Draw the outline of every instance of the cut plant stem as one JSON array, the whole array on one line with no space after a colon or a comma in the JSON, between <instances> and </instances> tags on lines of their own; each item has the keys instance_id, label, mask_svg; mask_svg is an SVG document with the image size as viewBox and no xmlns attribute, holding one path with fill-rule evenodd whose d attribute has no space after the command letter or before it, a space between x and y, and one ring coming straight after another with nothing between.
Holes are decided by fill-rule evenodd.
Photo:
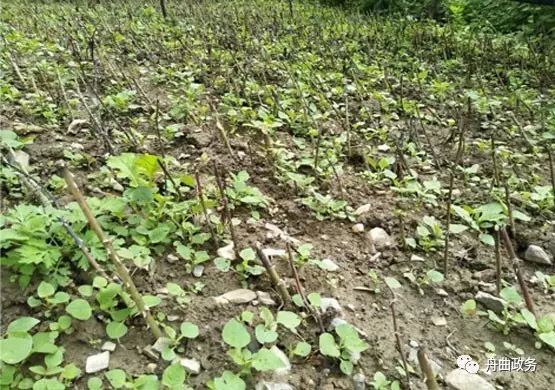
<instances>
[{"instance_id":1,"label":"cut plant stem","mask_svg":"<svg viewBox=\"0 0 555 390\"><path fill-rule=\"evenodd\" d=\"M239 243L236 236L231 213L229 208L227 196L225 192L225 179L221 175L220 171L218 168L217 163L214 162L214 168L215 176L218 187L223 205L223 214L224 218L222 218L224 222L227 221L229 228L230 234L234 247L234 251L238 260L239 256L238 255L240 250Z\"/></svg>"},{"instance_id":2,"label":"cut plant stem","mask_svg":"<svg viewBox=\"0 0 555 390\"><path fill-rule=\"evenodd\" d=\"M312 306L309 303L304 293L302 286L294 261L291 250L291 245L288 241L286 243L288 258L291 270L294 277L296 289L304 304L307 309L311 314L318 324L321 331L323 333L325 332L325 328L323 324L322 320L318 311L313 310Z\"/></svg>"},{"instance_id":3,"label":"cut plant stem","mask_svg":"<svg viewBox=\"0 0 555 390\"><path fill-rule=\"evenodd\" d=\"M392 317L393 326L396 343L397 348L401 357L402 362L406 377L406 384L408 389L411 389L410 375L408 369L408 365L405 358L402 347L401 337L398 328L396 314L394 306L396 302L395 295L392 301L391 300L390 306ZM392 294L394 294L392 290Z\"/></svg>"},{"instance_id":4,"label":"cut plant stem","mask_svg":"<svg viewBox=\"0 0 555 390\"><path fill-rule=\"evenodd\" d=\"M550 174L552 189L554 200L554 206L553 210L555 211L555 171L551 149L549 145L546 145L546 151L548 155Z\"/></svg>"},{"instance_id":5,"label":"cut plant stem","mask_svg":"<svg viewBox=\"0 0 555 390\"><path fill-rule=\"evenodd\" d=\"M501 287L501 265L500 244L500 231L498 230L496 231L495 242L495 249L496 271L496 293L498 297L500 295Z\"/></svg>"},{"instance_id":6,"label":"cut plant stem","mask_svg":"<svg viewBox=\"0 0 555 390\"><path fill-rule=\"evenodd\" d=\"M197 192L197 196L199 200L207 226L208 226L211 237L214 244L217 248L219 245L219 241L215 233L211 223L209 219L208 213L204 199L201 180L200 181L200 176L198 171L196 171L195 174L196 188Z\"/></svg>"},{"instance_id":7,"label":"cut plant stem","mask_svg":"<svg viewBox=\"0 0 555 390\"><path fill-rule=\"evenodd\" d=\"M526 306L529 311L535 315L535 312L533 302L527 286L519 266L520 261L515 252L510 238L504 226L500 231L500 233L507 251L520 287L523 295Z\"/></svg>"},{"instance_id":8,"label":"cut plant stem","mask_svg":"<svg viewBox=\"0 0 555 390\"><path fill-rule=\"evenodd\" d=\"M123 282L126 289L150 328L152 334L157 339L163 336L161 329L145 304L142 296L137 289L127 269L120 259L112 245L112 241L107 237L91 211L85 199L77 185L71 173L66 167L64 170L64 178L72 195L79 205L83 213L87 219L89 225L96 235L106 250L118 276Z\"/></svg>"},{"instance_id":9,"label":"cut plant stem","mask_svg":"<svg viewBox=\"0 0 555 390\"><path fill-rule=\"evenodd\" d=\"M429 361L426 355L424 349L420 348L417 353L418 361L422 372L426 378L426 385L428 390L441 390L437 382Z\"/></svg>"},{"instance_id":10,"label":"cut plant stem","mask_svg":"<svg viewBox=\"0 0 555 390\"><path fill-rule=\"evenodd\" d=\"M257 242L255 247L258 255L263 265L266 269L271 280L274 286L277 290L281 297L283 301L286 305L291 302L291 298L289 293L284 282L279 276L274 266L266 255L263 251L261 245Z\"/></svg>"}]
</instances>

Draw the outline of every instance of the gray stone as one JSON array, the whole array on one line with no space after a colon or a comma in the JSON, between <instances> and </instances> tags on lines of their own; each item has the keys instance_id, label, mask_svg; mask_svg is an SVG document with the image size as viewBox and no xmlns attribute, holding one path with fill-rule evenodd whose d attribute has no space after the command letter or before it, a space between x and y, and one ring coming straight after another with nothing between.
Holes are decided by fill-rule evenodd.
<instances>
[{"instance_id":1,"label":"gray stone","mask_svg":"<svg viewBox=\"0 0 555 390\"><path fill-rule=\"evenodd\" d=\"M198 265L194 267L192 273L194 277L200 278L202 275L204 271L204 266L202 265Z\"/></svg>"},{"instance_id":2,"label":"gray stone","mask_svg":"<svg viewBox=\"0 0 555 390\"><path fill-rule=\"evenodd\" d=\"M192 374L196 375L200 373L200 369L201 367L200 362L194 359L193 359L184 358L180 359L180 364L184 367L186 371Z\"/></svg>"},{"instance_id":3,"label":"gray stone","mask_svg":"<svg viewBox=\"0 0 555 390\"><path fill-rule=\"evenodd\" d=\"M276 346L275 345L270 348L271 352L283 362L284 366L284 367L274 370L274 373L279 376L288 375L291 369L291 364L288 357L287 356L283 351Z\"/></svg>"},{"instance_id":4,"label":"gray stone","mask_svg":"<svg viewBox=\"0 0 555 390\"><path fill-rule=\"evenodd\" d=\"M213 298L219 304L225 304L230 303L239 304L251 302L257 298L257 294L253 291L248 289L239 289L231 291Z\"/></svg>"},{"instance_id":5,"label":"gray stone","mask_svg":"<svg viewBox=\"0 0 555 390\"><path fill-rule=\"evenodd\" d=\"M531 262L544 265L553 265L553 257L549 254L542 248L536 245L530 245L527 249L524 256L525 260Z\"/></svg>"},{"instance_id":6,"label":"gray stone","mask_svg":"<svg viewBox=\"0 0 555 390\"><path fill-rule=\"evenodd\" d=\"M104 343L101 348L104 351L109 351L111 352L115 351L116 347L116 344L112 342L108 341Z\"/></svg>"},{"instance_id":7,"label":"gray stone","mask_svg":"<svg viewBox=\"0 0 555 390\"><path fill-rule=\"evenodd\" d=\"M110 359L110 351L106 351L101 353L89 356L86 361L86 366L85 371L89 374L98 372L108 368Z\"/></svg>"},{"instance_id":8,"label":"gray stone","mask_svg":"<svg viewBox=\"0 0 555 390\"><path fill-rule=\"evenodd\" d=\"M362 223L358 223L354 225L353 225L351 229L353 233L360 233L364 231L364 225Z\"/></svg>"},{"instance_id":9,"label":"gray stone","mask_svg":"<svg viewBox=\"0 0 555 390\"><path fill-rule=\"evenodd\" d=\"M362 373L358 373L353 376L353 389L356 390L365 390L366 388L366 378Z\"/></svg>"},{"instance_id":10,"label":"gray stone","mask_svg":"<svg viewBox=\"0 0 555 390\"><path fill-rule=\"evenodd\" d=\"M320 306L323 312L325 312L329 310L327 309L331 309L335 311L342 316L343 312L343 311L341 306L337 300L333 298L322 297L321 300L321 304Z\"/></svg>"},{"instance_id":11,"label":"gray stone","mask_svg":"<svg viewBox=\"0 0 555 390\"><path fill-rule=\"evenodd\" d=\"M199 131L195 131L188 134L187 139L191 144L198 148L203 148L209 146L212 141L212 135L210 132L201 130Z\"/></svg>"},{"instance_id":12,"label":"gray stone","mask_svg":"<svg viewBox=\"0 0 555 390\"><path fill-rule=\"evenodd\" d=\"M170 263L174 263L180 260L179 259L176 255L175 255L171 254L167 256L166 260Z\"/></svg>"},{"instance_id":13,"label":"gray stone","mask_svg":"<svg viewBox=\"0 0 555 390\"><path fill-rule=\"evenodd\" d=\"M328 258L324 258L326 259L321 260L318 265L321 269L331 272L334 272L339 270L339 266L332 260Z\"/></svg>"},{"instance_id":14,"label":"gray stone","mask_svg":"<svg viewBox=\"0 0 555 390\"><path fill-rule=\"evenodd\" d=\"M441 316L432 316L431 319L432 323L436 326L446 326L447 324L445 317Z\"/></svg>"},{"instance_id":15,"label":"gray stone","mask_svg":"<svg viewBox=\"0 0 555 390\"><path fill-rule=\"evenodd\" d=\"M15 161L20 167L26 171L28 171L30 166L30 155L25 152L21 150L16 150L18 151L14 151L14 157Z\"/></svg>"},{"instance_id":16,"label":"gray stone","mask_svg":"<svg viewBox=\"0 0 555 390\"><path fill-rule=\"evenodd\" d=\"M258 297L258 301L263 305L269 306L273 306L277 304L276 303L271 297L269 293L261 291L256 291L257 297Z\"/></svg>"},{"instance_id":17,"label":"gray stone","mask_svg":"<svg viewBox=\"0 0 555 390\"><path fill-rule=\"evenodd\" d=\"M475 296L475 300L480 303L488 309L489 309L496 313L501 313L506 305L506 303L504 300L493 295L482 291L479 291Z\"/></svg>"},{"instance_id":18,"label":"gray stone","mask_svg":"<svg viewBox=\"0 0 555 390\"><path fill-rule=\"evenodd\" d=\"M256 390L294 390L294 388L290 385L286 383L277 383L273 382L261 381L256 384L255 389Z\"/></svg>"},{"instance_id":19,"label":"gray stone","mask_svg":"<svg viewBox=\"0 0 555 390\"><path fill-rule=\"evenodd\" d=\"M393 245L393 241L387 232L383 228L377 227L370 230L370 236L375 247L375 248L379 250L391 247Z\"/></svg>"},{"instance_id":20,"label":"gray stone","mask_svg":"<svg viewBox=\"0 0 555 390\"><path fill-rule=\"evenodd\" d=\"M446 376L445 381L447 384L449 389L456 390L495 390L495 387L483 378L477 374L472 374L464 370L458 368L453 370Z\"/></svg>"}]
</instances>

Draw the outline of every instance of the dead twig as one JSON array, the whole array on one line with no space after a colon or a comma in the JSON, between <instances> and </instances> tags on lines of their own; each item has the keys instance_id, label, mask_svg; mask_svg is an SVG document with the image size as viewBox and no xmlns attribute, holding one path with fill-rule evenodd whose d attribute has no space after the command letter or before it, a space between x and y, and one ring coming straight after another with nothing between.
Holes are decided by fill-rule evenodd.
<instances>
[{"instance_id":1,"label":"dead twig","mask_svg":"<svg viewBox=\"0 0 555 390\"><path fill-rule=\"evenodd\" d=\"M132 299L137 306L138 311L143 315L154 337L157 339L163 336L161 329L145 304L142 296L137 289L127 269L120 259L112 245L112 241L107 237L91 211L83 195L77 185L70 171L64 167L64 178L72 195L79 205L83 213L87 219L89 225L105 248L118 276L123 282L125 288L130 295Z\"/></svg>"},{"instance_id":2,"label":"dead twig","mask_svg":"<svg viewBox=\"0 0 555 390\"><path fill-rule=\"evenodd\" d=\"M266 270L273 284L279 293L283 301L287 306L291 301L291 297L287 289L285 284L278 274L274 266L266 255L263 251L261 245L257 241L256 248L257 254Z\"/></svg>"}]
</instances>

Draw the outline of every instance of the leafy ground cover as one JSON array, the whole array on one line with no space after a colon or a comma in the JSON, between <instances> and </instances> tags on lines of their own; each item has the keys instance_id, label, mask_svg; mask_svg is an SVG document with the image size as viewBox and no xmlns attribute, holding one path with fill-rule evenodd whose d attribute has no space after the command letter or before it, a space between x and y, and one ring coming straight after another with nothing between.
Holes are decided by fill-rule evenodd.
<instances>
[{"instance_id":1,"label":"leafy ground cover","mask_svg":"<svg viewBox=\"0 0 555 390\"><path fill-rule=\"evenodd\" d=\"M360 15L311 3L218 1L168 3L164 16L155 2L80 3L7 1L2 10L0 98L2 102L0 141L2 147L0 241L2 256L1 388L32 389L170 388L246 389L425 388L425 377L416 355L425 353L441 386L448 385L459 355L470 355L484 369L489 356L536 358L536 373L480 372L483 388L549 389L554 379L555 320L553 140L555 136L554 51L551 41L539 38L475 32L455 24L410 18Z\"/></svg>"}]
</instances>

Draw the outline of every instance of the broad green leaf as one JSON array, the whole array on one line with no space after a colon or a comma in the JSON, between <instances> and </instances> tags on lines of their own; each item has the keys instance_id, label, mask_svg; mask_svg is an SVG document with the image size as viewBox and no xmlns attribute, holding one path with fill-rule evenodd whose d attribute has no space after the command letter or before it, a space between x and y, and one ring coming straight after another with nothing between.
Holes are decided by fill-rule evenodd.
<instances>
[{"instance_id":1,"label":"broad green leaf","mask_svg":"<svg viewBox=\"0 0 555 390\"><path fill-rule=\"evenodd\" d=\"M76 299L66 306L66 312L75 318L84 321L89 319L92 315L92 311L90 306L88 302L83 299Z\"/></svg>"},{"instance_id":2,"label":"broad green leaf","mask_svg":"<svg viewBox=\"0 0 555 390\"><path fill-rule=\"evenodd\" d=\"M196 338L199 334L199 330L198 326L192 323L188 322L183 322L180 327L181 335L186 338L192 339Z\"/></svg>"},{"instance_id":3,"label":"broad green leaf","mask_svg":"<svg viewBox=\"0 0 555 390\"><path fill-rule=\"evenodd\" d=\"M441 283L444 279L444 277L442 273L435 270L428 270L426 274L429 279L432 283Z\"/></svg>"},{"instance_id":4,"label":"broad green leaf","mask_svg":"<svg viewBox=\"0 0 555 390\"><path fill-rule=\"evenodd\" d=\"M493 236L489 234L481 233L479 236L480 241L485 244L490 246L494 246L495 244L495 240Z\"/></svg>"},{"instance_id":5,"label":"broad green leaf","mask_svg":"<svg viewBox=\"0 0 555 390\"><path fill-rule=\"evenodd\" d=\"M8 334L12 333L21 332L28 332L41 321L32 317L21 317L9 323L7 330Z\"/></svg>"},{"instance_id":6,"label":"broad green leaf","mask_svg":"<svg viewBox=\"0 0 555 390\"><path fill-rule=\"evenodd\" d=\"M126 325L124 323L120 322L112 321L106 327L106 332L108 336L112 339L118 339L122 337L126 334L128 329Z\"/></svg>"},{"instance_id":7,"label":"broad green leaf","mask_svg":"<svg viewBox=\"0 0 555 390\"><path fill-rule=\"evenodd\" d=\"M465 225L459 224L451 224L450 223L449 228L450 233L457 234L458 234L467 230L469 228Z\"/></svg>"},{"instance_id":8,"label":"broad green leaf","mask_svg":"<svg viewBox=\"0 0 555 390\"><path fill-rule=\"evenodd\" d=\"M33 340L29 334L25 333L13 333L8 336L8 338L0 340L0 360L7 364L16 364L21 362L29 356L32 350Z\"/></svg>"},{"instance_id":9,"label":"broad green leaf","mask_svg":"<svg viewBox=\"0 0 555 390\"><path fill-rule=\"evenodd\" d=\"M97 377L93 377L93 378L88 379L87 384L88 390L101 390L103 385L102 381L101 379Z\"/></svg>"},{"instance_id":10,"label":"broad green leaf","mask_svg":"<svg viewBox=\"0 0 555 390\"><path fill-rule=\"evenodd\" d=\"M553 331L546 333L542 333L538 336L544 343L548 345L552 348L555 349L555 332Z\"/></svg>"},{"instance_id":11,"label":"broad green leaf","mask_svg":"<svg viewBox=\"0 0 555 390\"><path fill-rule=\"evenodd\" d=\"M306 342L302 341L301 341L299 342L298 342L293 350L293 353L298 356L305 357L309 355L311 351L311 345Z\"/></svg>"},{"instance_id":12,"label":"broad green leaf","mask_svg":"<svg viewBox=\"0 0 555 390\"><path fill-rule=\"evenodd\" d=\"M332 334L328 333L322 333L319 338L319 345L320 353L326 356L339 358L340 354L339 346L338 347Z\"/></svg>"},{"instance_id":13,"label":"broad green leaf","mask_svg":"<svg viewBox=\"0 0 555 390\"><path fill-rule=\"evenodd\" d=\"M461 310L462 314L467 316L471 316L476 314L476 301L472 299L470 299L466 301L461 305Z\"/></svg>"},{"instance_id":14,"label":"broad green leaf","mask_svg":"<svg viewBox=\"0 0 555 390\"><path fill-rule=\"evenodd\" d=\"M521 310L521 314L526 322L532 329L536 330L538 329L538 325L536 321L536 319L533 313L532 313L528 310L524 308L522 309Z\"/></svg>"},{"instance_id":15,"label":"broad green leaf","mask_svg":"<svg viewBox=\"0 0 555 390\"><path fill-rule=\"evenodd\" d=\"M55 287L51 284L47 282L43 281L39 284L39 285L37 289L37 295L41 298L45 298L50 296L54 294L55 292Z\"/></svg>"},{"instance_id":16,"label":"broad green leaf","mask_svg":"<svg viewBox=\"0 0 555 390\"><path fill-rule=\"evenodd\" d=\"M214 390L245 390L246 386L245 382L237 375L230 371L224 371L221 377L214 378Z\"/></svg>"},{"instance_id":17,"label":"broad green leaf","mask_svg":"<svg viewBox=\"0 0 555 390\"><path fill-rule=\"evenodd\" d=\"M277 338L278 336L277 332L274 331L270 329L267 329L264 325L260 324L256 326L255 330L255 334L256 338L261 344L265 344L274 342Z\"/></svg>"},{"instance_id":18,"label":"broad green leaf","mask_svg":"<svg viewBox=\"0 0 555 390\"><path fill-rule=\"evenodd\" d=\"M126 379L126 374L124 370L120 369L113 369L105 373L105 376L113 388L117 389L121 388L125 385Z\"/></svg>"},{"instance_id":19,"label":"broad green leaf","mask_svg":"<svg viewBox=\"0 0 555 390\"><path fill-rule=\"evenodd\" d=\"M301 322L301 320L299 316L295 313L288 311L281 311L277 313L276 322L282 325L291 330L294 330Z\"/></svg>"},{"instance_id":20,"label":"broad green leaf","mask_svg":"<svg viewBox=\"0 0 555 390\"><path fill-rule=\"evenodd\" d=\"M162 301L159 297L151 295L144 295L143 298L145 305L148 308L154 307L160 304Z\"/></svg>"},{"instance_id":21,"label":"broad green leaf","mask_svg":"<svg viewBox=\"0 0 555 390\"><path fill-rule=\"evenodd\" d=\"M248 345L251 339L250 335L244 325L238 321L234 318L225 324L222 333L223 340L229 345L235 348L240 349Z\"/></svg>"},{"instance_id":22,"label":"broad green leaf","mask_svg":"<svg viewBox=\"0 0 555 390\"><path fill-rule=\"evenodd\" d=\"M500 292L500 297L502 298L510 304L518 305L523 302L522 298L515 288L511 287L504 287Z\"/></svg>"},{"instance_id":23,"label":"broad green leaf","mask_svg":"<svg viewBox=\"0 0 555 390\"><path fill-rule=\"evenodd\" d=\"M350 376L352 373L353 369L353 365L351 361L342 359L340 363L340 370L346 375Z\"/></svg>"},{"instance_id":24,"label":"broad green leaf","mask_svg":"<svg viewBox=\"0 0 555 390\"><path fill-rule=\"evenodd\" d=\"M186 375L184 367L178 363L174 363L166 368L163 373L162 378L162 384L172 389L178 390L183 388L183 385L185 381Z\"/></svg>"},{"instance_id":25,"label":"broad green leaf","mask_svg":"<svg viewBox=\"0 0 555 390\"><path fill-rule=\"evenodd\" d=\"M274 370L285 367L285 363L277 356L270 350L266 348L261 348L253 357L252 366L258 371L267 371Z\"/></svg>"}]
</instances>

